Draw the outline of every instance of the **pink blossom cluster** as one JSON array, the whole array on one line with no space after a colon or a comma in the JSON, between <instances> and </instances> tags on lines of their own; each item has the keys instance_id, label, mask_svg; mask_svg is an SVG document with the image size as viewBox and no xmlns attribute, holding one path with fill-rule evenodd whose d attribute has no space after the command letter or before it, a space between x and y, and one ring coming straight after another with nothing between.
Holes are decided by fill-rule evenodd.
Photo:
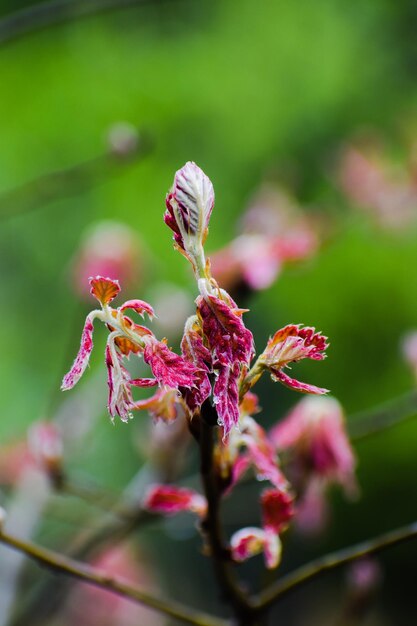
<instances>
[{"instance_id":1,"label":"pink blossom cluster","mask_svg":"<svg viewBox=\"0 0 417 626\"><path fill-rule=\"evenodd\" d=\"M302 359L323 360L328 345L327 338L313 328L292 323L274 333L256 359L253 336L242 320L245 312L213 278L204 248L214 204L214 191L211 181L195 163L188 163L175 174L173 186L166 199L165 223L173 230L175 246L191 263L198 287L195 314L186 320L181 345L181 354L177 354L168 347L166 339L159 340L150 328L134 321L127 313L154 318L153 307L143 300L129 300L117 308L110 306L120 291L119 281L99 276L90 279L91 293L100 304L100 309L93 310L87 317L82 334L80 349L72 367L63 380L62 389L67 390L76 384L86 369L93 347L93 322L98 319L108 330L105 358L108 375L108 409L112 420L117 415L126 423L134 410L147 410L154 419L169 422L178 419L186 419L192 431L198 422L206 419L205 406L216 416L218 434L214 454L214 465L221 494L227 497L247 472L253 471L259 481L266 481L270 485L260 494L261 526L240 529L230 538L230 556L238 562L262 551L267 567L275 567L280 561L281 535L293 517L308 484L318 478L323 481L345 483L352 474L354 462L344 428L340 411L335 409L334 401L322 398L328 390L291 378L285 370ZM321 397L324 403L311 417L308 404L302 404L269 435L254 417L259 410L257 396L251 390L266 371L275 380L295 391ZM152 512L169 515L189 510L204 520L208 507L203 495L184 487L154 485L145 497L144 506ZM150 367L150 377L133 378L128 371L128 360L140 358ZM278 453L289 451L297 469L294 480L285 474ZM148 399L134 400L133 389L138 388L157 387L156 393ZM303 473L303 481L296 479Z\"/></svg>"},{"instance_id":2,"label":"pink blossom cluster","mask_svg":"<svg viewBox=\"0 0 417 626\"><path fill-rule=\"evenodd\" d=\"M345 148L342 155L339 173L339 179L342 189L354 204L368 212L378 225L388 229L403 229L417 218L416 206L417 202L417 188L415 172L415 164L411 163L409 168L400 168L389 159L380 146L375 146L368 142L361 145L352 143Z\"/></svg>"},{"instance_id":3,"label":"pink blossom cluster","mask_svg":"<svg viewBox=\"0 0 417 626\"><path fill-rule=\"evenodd\" d=\"M57 426L51 422L39 421L33 424L29 430L26 438L0 447L0 484L8 486L15 485L26 471L31 471L36 468L44 472L53 480L57 480L61 477L63 456L63 444L61 434Z\"/></svg>"},{"instance_id":4,"label":"pink blossom cluster","mask_svg":"<svg viewBox=\"0 0 417 626\"><path fill-rule=\"evenodd\" d=\"M283 190L270 186L265 186L257 193L243 217L239 234L232 242L211 256L212 275L226 288L232 291L241 285L254 290L267 289L278 277L285 265L309 258L318 250L319 240L316 227L302 212L292 199Z\"/></svg>"},{"instance_id":5,"label":"pink blossom cluster","mask_svg":"<svg viewBox=\"0 0 417 626\"><path fill-rule=\"evenodd\" d=\"M244 480L248 471L254 472L256 480L269 483L260 493L260 508L261 526L251 526L239 529L230 537L230 553L233 560L240 562L263 552L266 566L272 569L279 564L281 556L281 535L294 520L298 528L310 534L321 529L325 519L326 508L325 495L327 488L333 484L339 484L351 495L355 487L355 459L346 433L341 405L333 398L311 397L300 401L293 410L268 433L247 411L254 414L259 410L255 394L249 392L240 406L239 430L234 429L226 441L220 435L215 450L215 466L219 484L225 497L229 497L238 483ZM188 488L155 484L151 487L143 503L148 510L156 514L171 515L186 511L193 513L204 519L207 507L204 497L194 490Z\"/></svg>"}]
</instances>

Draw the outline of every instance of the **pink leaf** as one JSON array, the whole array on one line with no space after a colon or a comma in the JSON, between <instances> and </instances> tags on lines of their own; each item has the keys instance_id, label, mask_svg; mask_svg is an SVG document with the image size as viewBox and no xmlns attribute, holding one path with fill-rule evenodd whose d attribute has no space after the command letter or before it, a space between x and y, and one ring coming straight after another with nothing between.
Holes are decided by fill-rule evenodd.
<instances>
[{"instance_id":1,"label":"pink leaf","mask_svg":"<svg viewBox=\"0 0 417 626\"><path fill-rule=\"evenodd\" d=\"M144 361L149 364L154 375L160 385L164 385L175 388L180 387L191 387L194 383L196 368L194 365L186 361L183 357L176 354L170 350L164 342L160 341L153 341L146 346L144 352Z\"/></svg>"},{"instance_id":2,"label":"pink leaf","mask_svg":"<svg viewBox=\"0 0 417 626\"><path fill-rule=\"evenodd\" d=\"M118 281L110 278L105 278L101 276L97 276L89 279L91 290L90 288L90 293L103 305L109 304L118 294L120 291L120 286Z\"/></svg>"},{"instance_id":3,"label":"pink leaf","mask_svg":"<svg viewBox=\"0 0 417 626\"><path fill-rule=\"evenodd\" d=\"M143 505L146 509L154 513L159 513L165 515L173 515L183 511L190 511L203 516L207 507L205 498L193 490L185 488L181 488L169 485L155 485L147 491Z\"/></svg>"},{"instance_id":4,"label":"pink leaf","mask_svg":"<svg viewBox=\"0 0 417 626\"><path fill-rule=\"evenodd\" d=\"M118 310L122 312L128 309L133 310L137 313L143 317L146 312L150 319L155 318L155 314L152 306L146 302L138 299L133 300L129 300L124 303Z\"/></svg>"},{"instance_id":5,"label":"pink leaf","mask_svg":"<svg viewBox=\"0 0 417 626\"><path fill-rule=\"evenodd\" d=\"M329 390L322 388L309 384L301 382L295 379L290 377L282 371L278 370L271 370L271 374L274 381L281 382L285 386L297 392L310 394L317 395L323 395L329 393Z\"/></svg>"},{"instance_id":6,"label":"pink leaf","mask_svg":"<svg viewBox=\"0 0 417 626\"><path fill-rule=\"evenodd\" d=\"M218 423L223 426L224 432L224 438L226 439L232 428L239 422L239 398L238 381L240 373L239 365L237 364L230 366L220 366L216 374L216 379L213 390L213 396L218 415Z\"/></svg>"},{"instance_id":7,"label":"pink leaf","mask_svg":"<svg viewBox=\"0 0 417 626\"><path fill-rule=\"evenodd\" d=\"M69 372L65 375L60 388L65 391L71 389L79 380L87 367L93 347L93 324L89 316L87 316L82 333L80 348L76 358Z\"/></svg>"},{"instance_id":8,"label":"pink leaf","mask_svg":"<svg viewBox=\"0 0 417 626\"><path fill-rule=\"evenodd\" d=\"M204 346L202 338L198 332L193 330L187 330L184 334L181 344L182 353L185 359L197 368L195 375L195 384L191 387L183 392L184 399L189 409L193 413L200 408L203 403L211 394L211 384L208 375L210 371L209 364L211 367L211 355L209 350Z\"/></svg>"}]
</instances>

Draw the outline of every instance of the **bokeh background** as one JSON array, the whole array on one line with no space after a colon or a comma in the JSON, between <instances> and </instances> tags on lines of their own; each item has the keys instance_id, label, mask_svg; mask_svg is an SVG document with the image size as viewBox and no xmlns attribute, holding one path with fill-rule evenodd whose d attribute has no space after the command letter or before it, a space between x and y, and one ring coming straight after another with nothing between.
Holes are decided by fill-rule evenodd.
<instances>
[{"instance_id":1,"label":"bokeh background","mask_svg":"<svg viewBox=\"0 0 417 626\"><path fill-rule=\"evenodd\" d=\"M129 425L111 424L105 412L104 330L98 329L92 365L72 405L59 391L60 380L75 356L88 300L74 290L74 261L86 232L101 220L111 220L130 225L139 240L136 282L126 294L153 301L162 317L164 307L191 310L196 291L187 263L172 249L170 233L163 223L164 198L177 168L194 159L212 179L217 196L207 246L209 253L226 245L236 234L240 217L262 185L270 184L290 194L295 204L319 223L321 247L309 260L285 267L271 287L247 296L248 322L261 349L271 332L290 322L314 325L331 338L326 362L299 364L300 378L331 389L350 417L411 390L416 381L400 350L403 335L417 325L417 81L416 6L412 1L365 0L359 4L328 0L285 2L242 0L154 0L77 19L13 37L13 22L0 22L0 269L2 284L2 345L0 442L3 447L23 438L32 422L60 415L68 432L82 430L84 412L89 424L67 461L74 474L115 492L128 482L148 459L149 418L139 413ZM310 539L289 533L282 572L326 550L357 541L412 520L416 513L417 424L411 420L356 444L361 499L348 503L337 490L332 495L333 522L321 536ZM161 590L171 596L209 610L218 610L218 593L190 519L146 529L135 553ZM382 583L371 610L360 623L403 626L416 623L416 545L395 548L381 558ZM353 145L371 154L390 184L408 194L406 220L395 200L385 202L388 220L381 220L378 210L362 203L340 182L344 155ZM287 625L337 624L346 596L346 572L328 576L288 598L280 609ZM83 523L92 524L101 513L71 497L57 496L31 532L39 540L62 549ZM299 398L267 381L261 385L262 423L272 425ZM257 523L256 497L247 490L236 501L229 528L243 520ZM17 596L22 607L32 588L48 575L34 568L21 576ZM1 1L1 19L33 2ZM41 623L68 624L68 608ZM250 564L243 572L260 584L260 567ZM164 329L172 346L178 345L178 329ZM5 487L1 502L6 508L13 491ZM117 624L131 624L136 617L127 615ZM151 613L144 613L143 623L151 623ZM185 466L192 471L194 454Z\"/></svg>"}]
</instances>

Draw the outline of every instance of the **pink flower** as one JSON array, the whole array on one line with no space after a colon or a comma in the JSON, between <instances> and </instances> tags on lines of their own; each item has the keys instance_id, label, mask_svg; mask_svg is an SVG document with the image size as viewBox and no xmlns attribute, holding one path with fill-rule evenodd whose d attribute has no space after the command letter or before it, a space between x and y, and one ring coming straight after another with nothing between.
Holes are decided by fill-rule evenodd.
<instances>
[{"instance_id":1,"label":"pink flower","mask_svg":"<svg viewBox=\"0 0 417 626\"><path fill-rule=\"evenodd\" d=\"M211 260L212 273L221 286L231 291L243 284L251 289L260 290L267 288L276 280L285 264L303 259L314 254L318 245L316 232L312 225L308 223L299 208L283 190L271 187L260 189L243 217L239 235L229 245L212 255Z\"/></svg>"},{"instance_id":2,"label":"pink flower","mask_svg":"<svg viewBox=\"0 0 417 626\"><path fill-rule=\"evenodd\" d=\"M263 527L278 534L287 528L289 522L294 516L294 496L286 490L282 489L265 489L261 496L261 501L263 521Z\"/></svg>"},{"instance_id":3,"label":"pink flower","mask_svg":"<svg viewBox=\"0 0 417 626\"><path fill-rule=\"evenodd\" d=\"M241 420L241 433L240 442L247 448L247 455L251 464L255 469L258 480L267 480L278 489L287 489L288 483L280 468L276 451L269 440L265 431L254 419L248 416Z\"/></svg>"},{"instance_id":4,"label":"pink flower","mask_svg":"<svg viewBox=\"0 0 417 626\"><path fill-rule=\"evenodd\" d=\"M231 537L231 552L233 560L240 562L244 561L251 557L263 552L266 566L269 570L278 566L281 559L282 546L278 535L270 531L255 527L248 527L239 530Z\"/></svg>"},{"instance_id":5,"label":"pink flower","mask_svg":"<svg viewBox=\"0 0 417 626\"><path fill-rule=\"evenodd\" d=\"M355 482L354 478L355 458L345 429L343 412L339 403L333 398L316 398L312 397L301 400L283 421L277 424L270 432L270 439L279 451L291 450L294 461L299 467L298 471L324 478L328 482L337 482L349 490L353 489Z\"/></svg>"},{"instance_id":6,"label":"pink flower","mask_svg":"<svg viewBox=\"0 0 417 626\"><path fill-rule=\"evenodd\" d=\"M277 490L287 490L289 486L287 481L281 470L277 453L267 436L265 430L251 417L242 413L240 419L239 428L232 431L227 439L219 440L215 450L215 458L218 474L224 479L229 490L235 485L250 467L254 468L258 480L268 480Z\"/></svg>"},{"instance_id":7,"label":"pink flower","mask_svg":"<svg viewBox=\"0 0 417 626\"><path fill-rule=\"evenodd\" d=\"M152 513L157 513L165 515L173 515L185 511L189 511L195 513L200 516L204 516L207 506L205 498L193 490L185 488L176 487L171 485L155 485L148 490L143 503L143 506Z\"/></svg>"},{"instance_id":8,"label":"pink flower","mask_svg":"<svg viewBox=\"0 0 417 626\"><path fill-rule=\"evenodd\" d=\"M311 537L321 534L326 527L328 523L330 515L329 506L326 497L327 484L325 479L317 476L311 476L307 481L297 501L295 523L298 531L302 534Z\"/></svg>"},{"instance_id":9,"label":"pink flower","mask_svg":"<svg viewBox=\"0 0 417 626\"><path fill-rule=\"evenodd\" d=\"M262 516L262 528L252 527L244 528L236 532L232 537L230 542L232 558L237 561L243 561L263 551L266 567L270 569L277 567L280 563L282 546L279 535L287 528L289 522L294 515L293 502L293 497L287 489L287 485L278 488L264 490L261 496Z\"/></svg>"},{"instance_id":10,"label":"pink flower","mask_svg":"<svg viewBox=\"0 0 417 626\"><path fill-rule=\"evenodd\" d=\"M313 328L291 324L276 332L274 336L269 339L265 350L258 360L259 366L270 371L272 379L279 382L292 389L303 393L320 394L326 394L328 390L298 381L290 377L282 371L291 363L307 358L315 360L321 360L325 358L324 352L328 346L327 339Z\"/></svg>"},{"instance_id":11,"label":"pink flower","mask_svg":"<svg viewBox=\"0 0 417 626\"><path fill-rule=\"evenodd\" d=\"M105 352L108 375L108 385L109 391L108 408L112 419L117 415L125 422L131 417L131 410L135 408L131 390L132 386L152 386L157 384L161 387L168 387L176 389L180 386L186 388L193 386L196 367L169 349L164 341L158 341L154 334L147 327L137 324L125 314L126 310L131 310L143 317L146 313L151 319L154 315L152 307L142 300L129 300L116 310L109 306L120 290L119 282L98 276L90 279L91 293L101 303L101 310L94 310L87 317L82 336L80 349L72 367L63 379L62 390L69 390L77 383L87 366L93 346L92 336L93 332L93 320L98 319L105 324L110 331ZM123 360L132 354L143 357L150 366L155 379L144 378L132 380Z\"/></svg>"},{"instance_id":12,"label":"pink flower","mask_svg":"<svg viewBox=\"0 0 417 626\"><path fill-rule=\"evenodd\" d=\"M415 208L417 200L417 186L414 178L409 172L408 167L404 167L402 171L398 169L398 165L389 162L379 146L373 146L368 143L368 145L348 145L342 155L339 176L341 187L346 194L355 204L368 212L380 226L390 229L400 229L405 227L415 220Z\"/></svg>"}]
</instances>

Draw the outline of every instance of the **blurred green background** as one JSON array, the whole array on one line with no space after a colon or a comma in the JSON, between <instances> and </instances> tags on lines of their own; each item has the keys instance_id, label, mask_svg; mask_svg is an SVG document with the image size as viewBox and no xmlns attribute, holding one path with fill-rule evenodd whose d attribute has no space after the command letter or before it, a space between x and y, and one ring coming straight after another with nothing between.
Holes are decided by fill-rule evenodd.
<instances>
[{"instance_id":1,"label":"blurred green background","mask_svg":"<svg viewBox=\"0 0 417 626\"><path fill-rule=\"evenodd\" d=\"M331 338L327 361L299 365L300 378L329 388L351 415L407 391L414 385L412 374L402 360L399 347L400 337L417 323L417 227L396 234L376 229L369 219L351 208L335 182L335 166L339 147L362 128L370 128L384 138L396 163L405 163L417 124L417 8L412 1L365 0L360 3L326 0L289 2L260 0L191 0L156 2L70 22L5 43L0 47L0 262L3 322L0 328L2 353L0 442L21 438L32 421L49 416L60 404L59 383L77 349L85 308L76 303L67 270L85 229L99 219L116 219L127 223L139 233L148 259L145 275L136 296L144 299L151 285L160 280L173 282L195 293L186 261L172 249L170 233L163 223L164 198L177 168L194 159L212 179L217 196L207 246L209 252L226 244L235 234L237 221L254 190L268 177L289 186L303 206L319 208L325 218L338 223L337 233L313 260L286 271L271 288L252 297L247 322L254 331L256 344L261 348L271 332L290 322L315 325ZM290 537L285 569L325 549L344 545L411 520L416 513L417 424L412 421L360 443L357 448L362 499L351 505L335 494L334 524L323 539L310 543ZM90 160L105 152L108 129L121 120L138 126L153 146L144 159L107 167L104 178L69 190L67 183L48 201L31 185L19 195L7 193L47 173ZM134 474L140 462L132 434L138 437L146 415L137 415L134 424L112 426L106 415L103 394L103 414L76 465L104 485L119 488ZM173 596L209 607L217 600L209 569L198 552L199 540L188 538L172 547L162 528L148 535L158 540L153 549L165 566L164 579ZM387 553L381 624L416 624L416 546ZM297 397L267 383L260 388L265 424L274 422ZM339 586L329 581L301 592L309 609L319 604L317 589L334 617L342 578L335 577ZM295 597L285 602L286 625L317 623L304 617ZM106 379L100 352L104 336L99 329L92 367ZM2 15L31 3L1 2Z\"/></svg>"}]
</instances>

